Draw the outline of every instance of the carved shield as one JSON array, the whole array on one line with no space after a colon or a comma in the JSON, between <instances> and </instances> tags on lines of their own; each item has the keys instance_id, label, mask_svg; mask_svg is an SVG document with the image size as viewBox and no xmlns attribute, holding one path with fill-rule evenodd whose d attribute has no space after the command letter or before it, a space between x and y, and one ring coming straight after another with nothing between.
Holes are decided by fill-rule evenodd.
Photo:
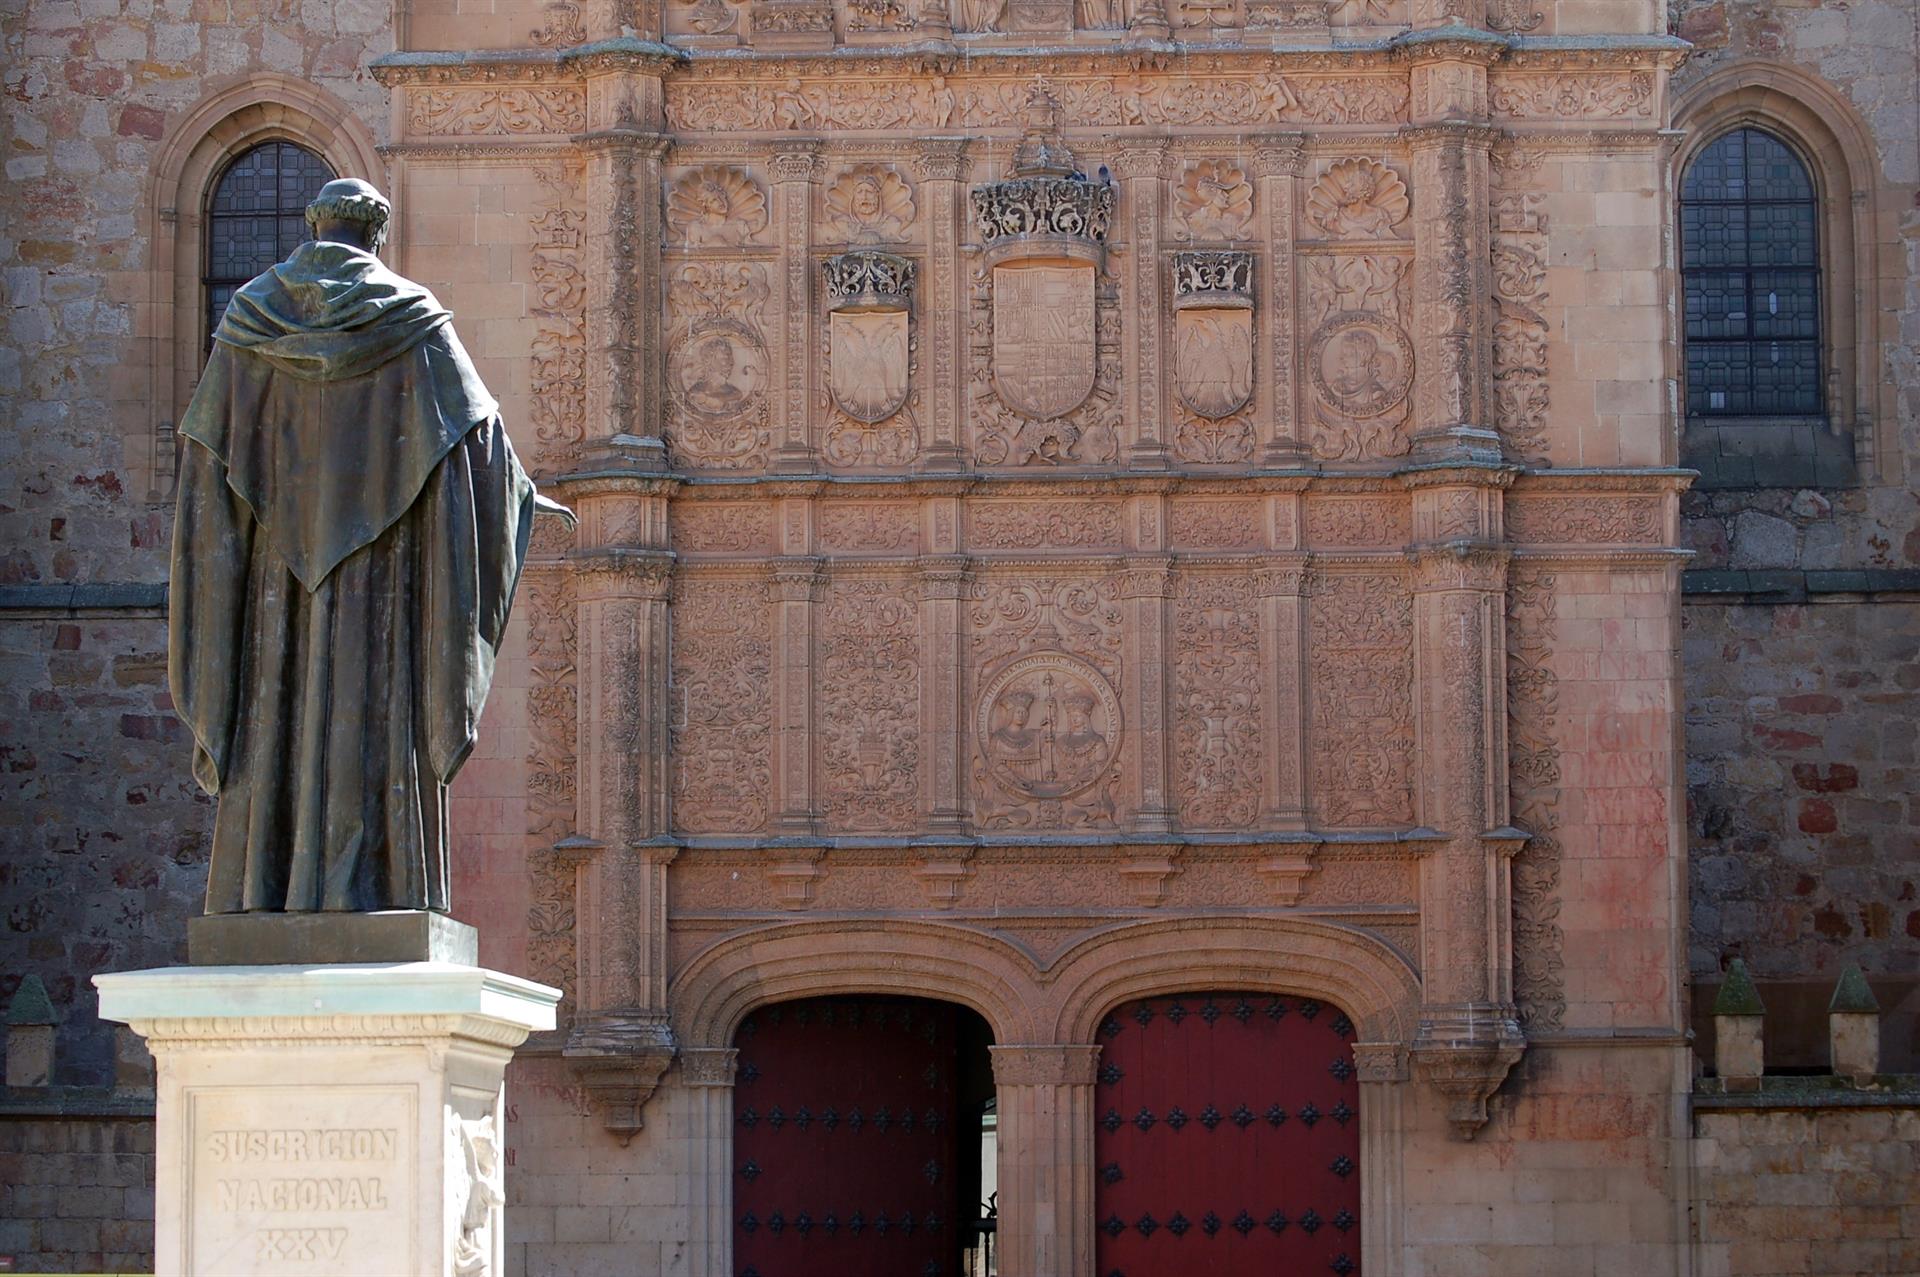
<instances>
[{"instance_id":1,"label":"carved shield","mask_svg":"<svg viewBox=\"0 0 1920 1277\"><path fill-rule=\"evenodd\" d=\"M1095 334L1094 266L1075 264L1021 264L995 266L993 292L993 383L1000 398L1017 413L1042 420L1060 417L1076 409L1086 398L1095 384Z\"/></svg>"},{"instance_id":2,"label":"carved shield","mask_svg":"<svg viewBox=\"0 0 1920 1277\"><path fill-rule=\"evenodd\" d=\"M1251 309L1196 308L1178 311L1175 319L1176 387L1182 404L1202 418L1215 419L1231 416L1247 403L1253 390L1253 326Z\"/></svg>"},{"instance_id":3,"label":"carved shield","mask_svg":"<svg viewBox=\"0 0 1920 1277\"><path fill-rule=\"evenodd\" d=\"M909 317L905 310L831 313L829 320L829 385L836 403L848 416L865 423L877 423L895 415L906 401L909 383Z\"/></svg>"}]
</instances>

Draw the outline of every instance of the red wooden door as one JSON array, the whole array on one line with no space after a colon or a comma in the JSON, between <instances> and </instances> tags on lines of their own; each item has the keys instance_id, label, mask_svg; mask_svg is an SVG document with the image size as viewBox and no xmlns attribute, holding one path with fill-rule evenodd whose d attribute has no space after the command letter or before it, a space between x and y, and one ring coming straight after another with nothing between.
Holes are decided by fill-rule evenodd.
<instances>
[{"instance_id":1,"label":"red wooden door","mask_svg":"<svg viewBox=\"0 0 1920 1277\"><path fill-rule=\"evenodd\" d=\"M1103 1021L1096 1105L1096 1204L1098 1273L1103 1277L1311 1277L1359 1274L1358 1091L1349 1043L1354 1030L1345 1015L1325 1003L1253 993L1215 992L1139 1000L1119 1006Z\"/></svg>"},{"instance_id":2,"label":"red wooden door","mask_svg":"<svg viewBox=\"0 0 1920 1277\"><path fill-rule=\"evenodd\" d=\"M739 1029L735 1105L734 1228L735 1270L739 1277L955 1277L961 1235L953 1204L958 1142L955 1097L957 1007L911 998L833 997L778 1004L752 1013Z\"/></svg>"}]
</instances>

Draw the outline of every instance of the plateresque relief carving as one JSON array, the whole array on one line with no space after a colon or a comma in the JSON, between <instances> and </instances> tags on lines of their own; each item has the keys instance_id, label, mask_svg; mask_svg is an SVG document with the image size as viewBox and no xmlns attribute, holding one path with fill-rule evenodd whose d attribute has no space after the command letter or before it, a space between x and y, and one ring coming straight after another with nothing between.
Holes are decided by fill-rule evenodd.
<instances>
[{"instance_id":1,"label":"plateresque relief carving","mask_svg":"<svg viewBox=\"0 0 1920 1277\"><path fill-rule=\"evenodd\" d=\"M536 292L530 311L537 327L531 346L531 394L529 411L538 448L533 459L537 469L550 473L567 468L576 460L585 438L587 405L586 367L587 277L582 262L586 214L580 203L584 174L576 167L560 166L534 171L544 191L532 220L531 274Z\"/></svg>"},{"instance_id":2,"label":"plateresque relief carving","mask_svg":"<svg viewBox=\"0 0 1920 1277\"><path fill-rule=\"evenodd\" d=\"M1413 385L1414 351L1403 324L1407 260L1401 256L1367 255L1308 258L1306 274L1311 335L1306 352L1306 370L1315 403L1310 443L1316 456L1328 460L1372 459L1403 454L1409 448L1404 425L1410 410L1409 393Z\"/></svg>"},{"instance_id":3,"label":"plateresque relief carving","mask_svg":"<svg viewBox=\"0 0 1920 1277\"><path fill-rule=\"evenodd\" d=\"M993 277L992 376L995 389L1006 406L1027 417L1045 419L1062 417L1081 405L1093 388L1095 376L1095 307L1093 267L1078 263L1059 265L1029 263L995 267Z\"/></svg>"},{"instance_id":4,"label":"plateresque relief carving","mask_svg":"<svg viewBox=\"0 0 1920 1277\"><path fill-rule=\"evenodd\" d=\"M766 586L763 582L683 577L676 581L670 677L670 730L674 821L677 828L691 832L754 832L767 824L772 782L771 741L772 634Z\"/></svg>"},{"instance_id":5,"label":"plateresque relief carving","mask_svg":"<svg viewBox=\"0 0 1920 1277\"><path fill-rule=\"evenodd\" d=\"M672 186L667 195L666 218L669 237L691 248L741 245L767 227L769 218L766 196L759 183L743 169L717 165L702 167L682 175Z\"/></svg>"},{"instance_id":6,"label":"plateresque relief carving","mask_svg":"<svg viewBox=\"0 0 1920 1277\"><path fill-rule=\"evenodd\" d=\"M826 327L829 411L822 450L833 466L897 466L909 463L919 450L918 426L910 406L915 346L909 306L917 268L910 259L870 249L841 254L823 263L825 292L830 309Z\"/></svg>"},{"instance_id":7,"label":"plateresque relief carving","mask_svg":"<svg viewBox=\"0 0 1920 1277\"><path fill-rule=\"evenodd\" d=\"M1114 580L1037 579L973 582L971 589L969 657L977 675L973 721L976 818L988 828L1061 828L1111 826L1115 822L1124 724L1118 696L1123 623Z\"/></svg>"},{"instance_id":8,"label":"plateresque relief carving","mask_svg":"<svg viewBox=\"0 0 1920 1277\"><path fill-rule=\"evenodd\" d=\"M769 426L767 390L769 364L760 326L768 290L764 267L754 263L707 262L686 264L675 276L668 292L669 332L667 379L670 451L685 465L719 469L738 469L758 465L765 451Z\"/></svg>"},{"instance_id":9,"label":"plateresque relief carving","mask_svg":"<svg viewBox=\"0 0 1920 1277\"><path fill-rule=\"evenodd\" d=\"M1544 192L1508 188L1492 194L1491 256L1495 315L1492 346L1495 425L1510 453L1532 463L1547 459L1547 416L1550 404L1548 353L1550 326L1543 310L1547 302L1548 216ZM1544 158L1543 153L1502 150L1492 168L1502 185L1530 185Z\"/></svg>"},{"instance_id":10,"label":"plateresque relief carving","mask_svg":"<svg viewBox=\"0 0 1920 1277\"><path fill-rule=\"evenodd\" d=\"M1244 171L1230 160L1208 159L1195 162L1188 167L1173 195L1177 226L1181 237L1192 240L1238 240L1250 238L1254 235L1253 188Z\"/></svg>"},{"instance_id":11,"label":"plateresque relief carving","mask_svg":"<svg viewBox=\"0 0 1920 1277\"><path fill-rule=\"evenodd\" d=\"M571 999L575 988L575 869L554 848L577 828L577 614L570 575L549 567L536 567L526 573L528 716L527 784L528 970L535 979L563 989Z\"/></svg>"},{"instance_id":12,"label":"plateresque relief carving","mask_svg":"<svg viewBox=\"0 0 1920 1277\"><path fill-rule=\"evenodd\" d=\"M840 174L826 189L824 227L827 236L852 244L889 243L904 239L916 213L910 184L888 165L861 163Z\"/></svg>"},{"instance_id":13,"label":"plateresque relief carving","mask_svg":"<svg viewBox=\"0 0 1920 1277\"><path fill-rule=\"evenodd\" d=\"M889 831L913 828L918 822L921 681L918 590L912 583L872 577L837 577L830 586L825 608L819 690L825 817L831 829Z\"/></svg>"},{"instance_id":14,"label":"plateresque relief carving","mask_svg":"<svg viewBox=\"0 0 1920 1277\"><path fill-rule=\"evenodd\" d=\"M1317 572L1310 588L1309 614L1313 788L1320 822L1333 827L1375 827L1408 824L1412 819L1412 598L1398 575Z\"/></svg>"},{"instance_id":15,"label":"plateresque relief carving","mask_svg":"<svg viewBox=\"0 0 1920 1277\"><path fill-rule=\"evenodd\" d=\"M1181 821L1188 827L1243 830L1254 826L1258 818L1263 752L1261 725L1263 671L1259 654L1259 609L1253 577L1244 575L1182 575L1175 593L1174 710L1177 796Z\"/></svg>"},{"instance_id":16,"label":"plateresque relief carving","mask_svg":"<svg viewBox=\"0 0 1920 1277\"><path fill-rule=\"evenodd\" d=\"M1333 162L1316 182L1306 198L1306 217L1328 235L1337 238L1391 238L1407 217L1410 205L1405 184L1397 173L1385 165L1369 158L1355 158Z\"/></svg>"},{"instance_id":17,"label":"plateresque relief carving","mask_svg":"<svg viewBox=\"0 0 1920 1277\"><path fill-rule=\"evenodd\" d=\"M1176 389L1183 406L1200 417L1215 419L1230 416L1248 403L1253 389L1253 256L1246 252L1188 252L1175 255L1173 270L1173 302L1175 309Z\"/></svg>"},{"instance_id":18,"label":"plateresque relief carving","mask_svg":"<svg viewBox=\"0 0 1920 1277\"><path fill-rule=\"evenodd\" d=\"M493 1249L504 1206L503 1159L493 1114L476 1121L463 1119L451 1111L448 1115L446 1186L457 1232L451 1245L452 1271L456 1277L493 1277Z\"/></svg>"},{"instance_id":19,"label":"plateresque relief carving","mask_svg":"<svg viewBox=\"0 0 1920 1277\"><path fill-rule=\"evenodd\" d=\"M1522 1024L1531 1031L1561 1028L1565 1011L1563 930L1560 924L1562 850L1558 837L1562 773L1557 731L1558 679L1550 661L1558 635L1555 576L1518 565L1510 573L1507 600L1507 677L1509 728L1509 792L1512 820L1532 836L1513 861L1514 989Z\"/></svg>"},{"instance_id":20,"label":"plateresque relief carving","mask_svg":"<svg viewBox=\"0 0 1920 1277\"><path fill-rule=\"evenodd\" d=\"M572 134L586 127L586 98L583 90L569 86L529 86L481 89L455 88L418 88L407 91L411 129L415 134L441 136L518 136L538 134Z\"/></svg>"}]
</instances>

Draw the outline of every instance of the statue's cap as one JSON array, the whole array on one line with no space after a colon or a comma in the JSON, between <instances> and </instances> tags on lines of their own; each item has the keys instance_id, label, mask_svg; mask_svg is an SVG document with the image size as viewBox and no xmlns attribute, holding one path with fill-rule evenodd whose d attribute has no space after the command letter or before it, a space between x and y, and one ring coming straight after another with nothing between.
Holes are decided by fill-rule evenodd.
<instances>
[{"instance_id":1,"label":"statue's cap","mask_svg":"<svg viewBox=\"0 0 1920 1277\"><path fill-rule=\"evenodd\" d=\"M326 182L308 207L309 222L321 217L345 220L384 222L392 207L378 189L366 181L356 178L341 178Z\"/></svg>"}]
</instances>

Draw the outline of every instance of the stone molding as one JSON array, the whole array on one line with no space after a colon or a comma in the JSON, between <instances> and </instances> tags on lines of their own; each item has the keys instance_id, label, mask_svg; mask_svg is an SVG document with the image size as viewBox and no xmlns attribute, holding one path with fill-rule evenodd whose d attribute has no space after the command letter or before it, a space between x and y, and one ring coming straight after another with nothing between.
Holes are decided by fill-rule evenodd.
<instances>
[{"instance_id":1,"label":"stone molding","mask_svg":"<svg viewBox=\"0 0 1920 1277\"><path fill-rule=\"evenodd\" d=\"M994 1081L997 1086L1093 1086L1101 1047L1077 1045L997 1045L990 1047Z\"/></svg>"}]
</instances>

